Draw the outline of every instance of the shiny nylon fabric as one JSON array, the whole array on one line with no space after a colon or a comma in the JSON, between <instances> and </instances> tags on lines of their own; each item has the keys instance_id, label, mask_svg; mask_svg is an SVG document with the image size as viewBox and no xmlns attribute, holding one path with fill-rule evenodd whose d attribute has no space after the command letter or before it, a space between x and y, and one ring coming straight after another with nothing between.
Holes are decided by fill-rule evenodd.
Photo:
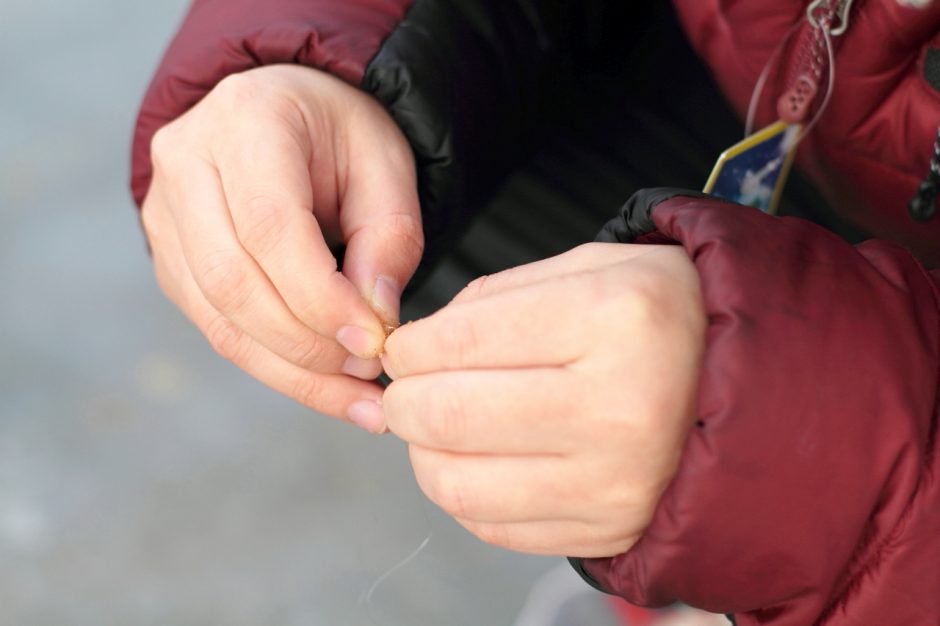
<instances>
[{"instance_id":1,"label":"shiny nylon fabric","mask_svg":"<svg viewBox=\"0 0 940 626\"><path fill-rule=\"evenodd\" d=\"M940 361L937 275L930 276L906 251L885 242L870 242L854 248L808 221L769 217L755 210L706 198L647 192L638 195L606 230L606 240L631 240L648 220L642 214L652 212L652 234L640 235L637 242L666 238L684 246L699 271L709 325L698 403L699 423L689 435L679 471L660 503L653 521L633 550L616 558L583 560L582 570L600 586L641 605L662 606L678 599L713 612L735 613L738 625L934 624L940 615L940 506L940 490L934 477L940 469L940 455L936 455L937 378Z\"/></svg>"},{"instance_id":2,"label":"shiny nylon fabric","mask_svg":"<svg viewBox=\"0 0 940 626\"><path fill-rule=\"evenodd\" d=\"M519 1L491 2L456 0L448 2L418 1L395 32L385 42L367 68L362 87L383 103L409 139L416 156L426 242L424 268L453 247L454 240L493 192L533 152L555 103L553 82L592 39L589 35L598 2Z\"/></svg>"}]
</instances>

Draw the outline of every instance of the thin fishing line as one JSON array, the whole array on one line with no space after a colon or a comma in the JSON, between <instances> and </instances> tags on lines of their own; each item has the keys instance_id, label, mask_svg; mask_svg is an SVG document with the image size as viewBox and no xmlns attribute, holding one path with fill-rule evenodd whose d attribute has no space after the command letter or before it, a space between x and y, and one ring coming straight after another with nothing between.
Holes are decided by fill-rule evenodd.
<instances>
[{"instance_id":1,"label":"thin fishing line","mask_svg":"<svg viewBox=\"0 0 940 626\"><path fill-rule=\"evenodd\" d=\"M376 578L369 587L362 592L359 597L359 605L364 607L370 621L376 626L386 626L380 622L373 613L374 604L373 600L375 592L391 577L419 557L422 552L427 548L433 535L433 526L423 498L420 502L420 507L427 531L426 535L416 548ZM372 495L372 502L376 501L374 485L370 482L370 491ZM372 460L374 468L377 461L375 456ZM365 562L360 554L360 562Z\"/></svg>"},{"instance_id":2,"label":"thin fishing line","mask_svg":"<svg viewBox=\"0 0 940 626\"><path fill-rule=\"evenodd\" d=\"M375 580L368 590L363 593L359 602L366 605L371 605L374 593L383 582L402 568L406 566L419 556L428 545L434 533L430 531L424 539L418 546L418 547L398 563L390 568Z\"/></svg>"}]
</instances>

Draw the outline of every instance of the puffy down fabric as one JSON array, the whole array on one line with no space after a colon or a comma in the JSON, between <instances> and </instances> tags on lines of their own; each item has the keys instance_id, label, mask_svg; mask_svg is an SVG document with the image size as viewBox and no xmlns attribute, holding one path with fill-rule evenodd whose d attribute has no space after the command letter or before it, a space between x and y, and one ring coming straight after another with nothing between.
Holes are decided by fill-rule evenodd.
<instances>
[{"instance_id":1,"label":"puffy down fabric","mask_svg":"<svg viewBox=\"0 0 940 626\"><path fill-rule=\"evenodd\" d=\"M586 578L641 605L664 605L679 599L707 610L736 614L737 625L935 624L940 618L940 534L940 487L935 480L940 464L936 449L938 369L940 362L937 273L926 273L910 253L891 243L872 241L855 248L805 220L770 217L752 209L677 190L650 190L638 193L598 237L601 241L676 243L685 248L699 270L709 325L698 405L699 422L690 435L679 472L640 542L624 556L575 562Z\"/></svg>"}]
</instances>

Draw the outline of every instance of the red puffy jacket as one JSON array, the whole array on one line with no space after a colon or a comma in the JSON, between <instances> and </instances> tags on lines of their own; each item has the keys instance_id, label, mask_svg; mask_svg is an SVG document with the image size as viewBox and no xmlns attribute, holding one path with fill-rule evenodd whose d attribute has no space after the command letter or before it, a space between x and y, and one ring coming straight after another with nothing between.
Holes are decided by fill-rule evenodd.
<instances>
[{"instance_id":1,"label":"red puffy jacket","mask_svg":"<svg viewBox=\"0 0 940 626\"><path fill-rule=\"evenodd\" d=\"M907 207L929 169L940 110L940 0L831 0L852 10L828 25L848 27L834 42L835 80L832 98L798 157L840 216L882 239L853 247L810 222L775 217L694 194L658 189L637 195L600 236L609 241L670 241L684 246L698 268L710 323L698 408L700 420L689 436L680 468L643 537L628 553L611 558L574 561L588 580L635 603L654 606L678 600L715 612L733 613L740 626L940 624L940 455L936 451L938 373L940 369L940 272L928 270L940 264L940 217L914 220ZM150 180L149 143L155 131L193 105L226 75L263 64L297 62L328 70L376 95L401 127L415 152L429 253L432 257L521 159L545 103L544 95L567 58L590 53L590 34L604 29L624 3L588 0L196 0L154 78L141 110L134 141L133 192L140 203ZM761 124L776 119L778 102L806 73L817 33L806 19L809 0L674 0L685 30L734 106L743 114L762 69L772 61L757 116ZM783 40L788 42L776 62L773 54Z\"/></svg>"}]
</instances>

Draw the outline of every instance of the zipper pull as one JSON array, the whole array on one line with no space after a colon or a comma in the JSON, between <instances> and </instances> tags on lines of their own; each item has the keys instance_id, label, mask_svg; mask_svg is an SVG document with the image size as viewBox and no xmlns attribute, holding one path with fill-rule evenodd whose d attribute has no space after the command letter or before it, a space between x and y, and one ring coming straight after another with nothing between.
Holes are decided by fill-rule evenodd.
<instances>
[{"instance_id":1,"label":"zipper pull","mask_svg":"<svg viewBox=\"0 0 940 626\"><path fill-rule=\"evenodd\" d=\"M935 140L933 153L927 175L924 181L920 183L916 193L909 203L908 207L910 216L916 221L923 222L932 218L937 213L937 198L940 191L940 128L938 128L937 135Z\"/></svg>"},{"instance_id":2,"label":"zipper pull","mask_svg":"<svg viewBox=\"0 0 940 626\"><path fill-rule=\"evenodd\" d=\"M825 27L831 37L837 37L843 35L848 28L851 9L854 0L835 0L835 6L828 6L834 0L814 0L807 8L807 20L813 28ZM823 16L823 20L817 20L816 14L819 9L823 9L827 13Z\"/></svg>"},{"instance_id":3,"label":"zipper pull","mask_svg":"<svg viewBox=\"0 0 940 626\"><path fill-rule=\"evenodd\" d=\"M925 180L921 182L916 193L909 203L908 207L909 213L912 219L918 222L925 222L934 216L936 212L938 189L936 181Z\"/></svg>"},{"instance_id":4,"label":"zipper pull","mask_svg":"<svg viewBox=\"0 0 940 626\"><path fill-rule=\"evenodd\" d=\"M848 27L851 8L854 0L814 0L807 8L807 21L812 28L811 33L803 38L804 45L799 63L789 88L782 94L777 103L777 112L780 119L790 124L802 123L806 119L820 89L821 80L831 52L831 37L839 36L845 33Z\"/></svg>"},{"instance_id":5,"label":"zipper pull","mask_svg":"<svg viewBox=\"0 0 940 626\"><path fill-rule=\"evenodd\" d=\"M779 100L777 108L780 119L789 124L799 124L805 119L818 91L818 75L811 75L804 73L798 76L791 88L784 93Z\"/></svg>"}]
</instances>

